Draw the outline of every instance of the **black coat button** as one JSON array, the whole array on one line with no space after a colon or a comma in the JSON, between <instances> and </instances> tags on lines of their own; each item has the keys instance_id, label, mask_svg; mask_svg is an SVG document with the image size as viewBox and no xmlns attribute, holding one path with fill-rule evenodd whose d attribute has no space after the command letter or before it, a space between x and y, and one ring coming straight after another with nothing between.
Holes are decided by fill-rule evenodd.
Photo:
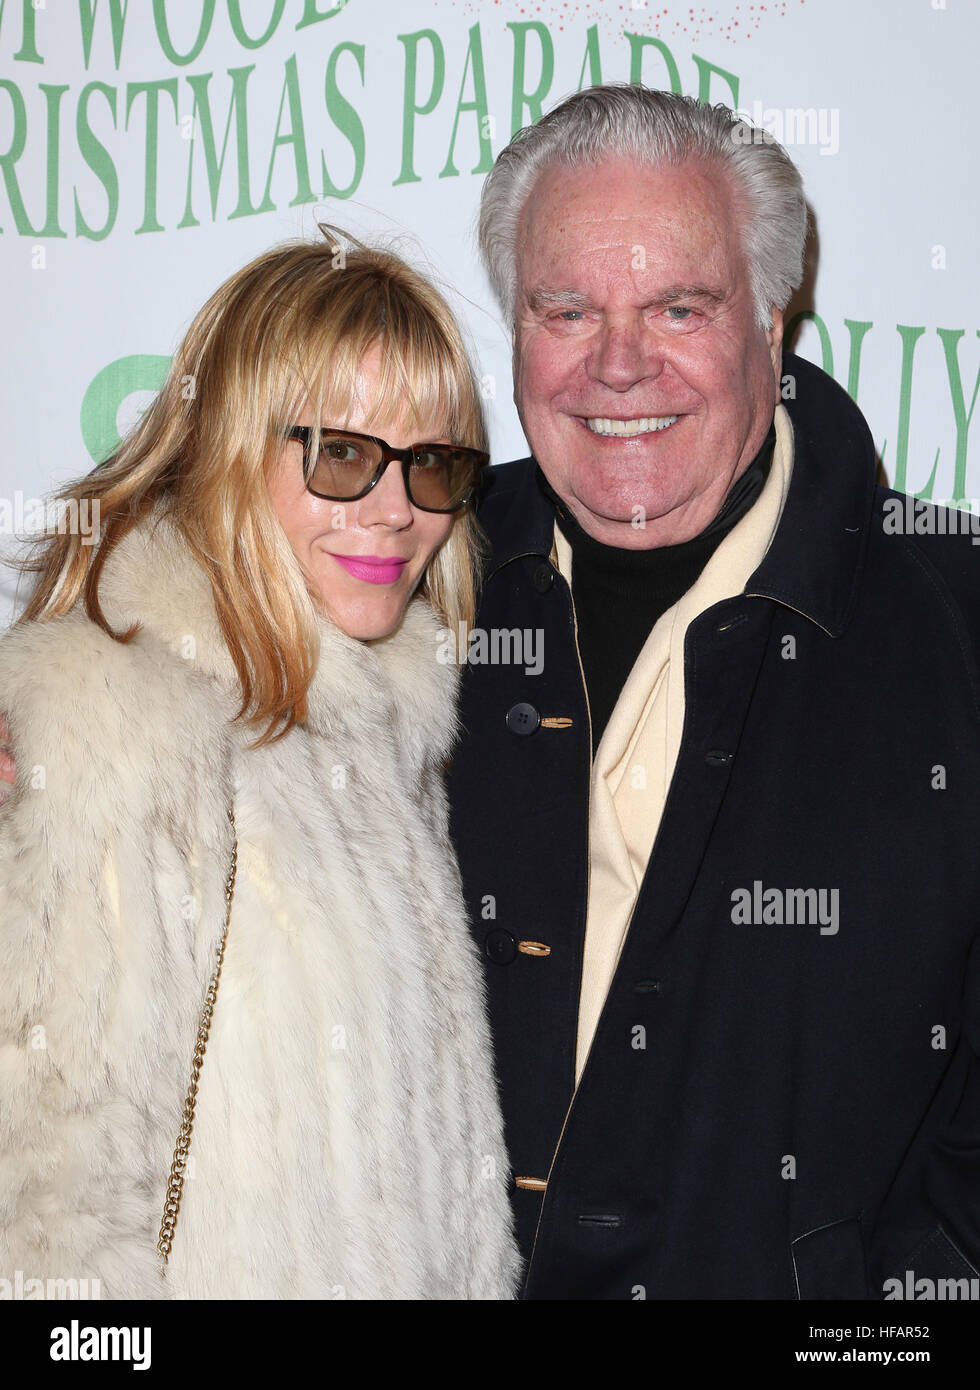
<instances>
[{"instance_id":1,"label":"black coat button","mask_svg":"<svg viewBox=\"0 0 980 1390\"><path fill-rule=\"evenodd\" d=\"M553 586L555 575L551 565L546 563L542 563L535 569L533 577L533 583L536 590L540 593L546 593Z\"/></svg>"},{"instance_id":2,"label":"black coat button","mask_svg":"<svg viewBox=\"0 0 980 1390\"><path fill-rule=\"evenodd\" d=\"M507 965L515 959L517 952L517 942L514 936L503 928L496 928L487 934L484 945L485 952L488 958L499 965Z\"/></svg>"},{"instance_id":3,"label":"black coat button","mask_svg":"<svg viewBox=\"0 0 980 1390\"><path fill-rule=\"evenodd\" d=\"M521 736L529 735L536 731L540 723L540 714L533 705L526 703L517 703L506 714L506 726L514 733Z\"/></svg>"}]
</instances>

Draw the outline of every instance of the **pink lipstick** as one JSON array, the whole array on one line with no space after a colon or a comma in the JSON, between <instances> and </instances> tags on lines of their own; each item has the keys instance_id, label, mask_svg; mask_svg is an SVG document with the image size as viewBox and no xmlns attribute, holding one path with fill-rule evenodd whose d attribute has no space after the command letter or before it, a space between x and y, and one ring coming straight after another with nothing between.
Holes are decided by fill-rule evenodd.
<instances>
[{"instance_id":1,"label":"pink lipstick","mask_svg":"<svg viewBox=\"0 0 980 1390\"><path fill-rule=\"evenodd\" d=\"M354 577L367 582L377 584L389 584L398 580L402 573L404 566L408 563L407 559L393 556L376 556L360 555L350 556L333 554L333 558L349 573Z\"/></svg>"}]
</instances>

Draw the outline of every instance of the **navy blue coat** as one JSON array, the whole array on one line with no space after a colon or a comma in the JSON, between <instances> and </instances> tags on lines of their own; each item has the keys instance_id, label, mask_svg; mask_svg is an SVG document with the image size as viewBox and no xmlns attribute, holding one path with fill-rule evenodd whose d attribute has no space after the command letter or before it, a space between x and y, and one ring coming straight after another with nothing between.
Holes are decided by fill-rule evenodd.
<instances>
[{"instance_id":1,"label":"navy blue coat","mask_svg":"<svg viewBox=\"0 0 980 1390\"><path fill-rule=\"evenodd\" d=\"M980 680L980 553L969 535L888 534L895 494L876 487L874 447L865 420L845 392L815 366L786 354L783 371L796 378L794 475L776 537L743 594L713 606L690 625L685 646L686 713L680 754L638 902L580 1085L574 1090L575 1043L587 902L590 728L569 588L549 562L554 516L527 459L495 469L479 514L493 546L476 624L482 629L541 629L544 667L536 676L517 664L470 664L464 674L461 739L450 772L453 826L474 933L483 955L513 1178L547 1180L546 1194L515 1182L513 1196L531 1298L883 1298L888 1278L976 1278L980 1267ZM756 897L769 888L838 890L839 928L834 934L812 922L739 921L740 888Z\"/></svg>"}]
</instances>

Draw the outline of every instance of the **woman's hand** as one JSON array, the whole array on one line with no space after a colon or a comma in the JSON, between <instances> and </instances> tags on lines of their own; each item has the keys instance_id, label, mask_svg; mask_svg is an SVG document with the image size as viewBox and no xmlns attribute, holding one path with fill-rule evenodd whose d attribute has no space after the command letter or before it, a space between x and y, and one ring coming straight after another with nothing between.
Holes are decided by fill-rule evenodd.
<instances>
[{"instance_id":1,"label":"woman's hand","mask_svg":"<svg viewBox=\"0 0 980 1390\"><path fill-rule=\"evenodd\" d=\"M0 714L0 805L9 794L8 787L16 781L16 766L14 761L7 750L9 739L9 729L4 717Z\"/></svg>"}]
</instances>

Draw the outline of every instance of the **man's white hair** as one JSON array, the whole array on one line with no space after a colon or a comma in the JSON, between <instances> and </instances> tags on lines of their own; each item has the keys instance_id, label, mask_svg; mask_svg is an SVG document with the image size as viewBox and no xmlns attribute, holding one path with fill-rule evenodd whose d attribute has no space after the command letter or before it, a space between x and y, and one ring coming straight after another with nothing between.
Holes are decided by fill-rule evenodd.
<instances>
[{"instance_id":1,"label":"man's white hair","mask_svg":"<svg viewBox=\"0 0 980 1390\"><path fill-rule=\"evenodd\" d=\"M705 160L728 172L740 206L742 245L748 261L756 320L763 330L771 325L771 306L783 310L801 281L808 217L801 176L785 150L767 132L751 127L726 105L702 105L693 98L624 83L590 87L568 98L536 124L523 128L500 154L484 184L479 220L479 247L500 305L513 321L516 310L518 239L521 215L540 175L549 167L596 164L608 158L625 157L651 167L677 165L692 159Z\"/></svg>"}]
</instances>

